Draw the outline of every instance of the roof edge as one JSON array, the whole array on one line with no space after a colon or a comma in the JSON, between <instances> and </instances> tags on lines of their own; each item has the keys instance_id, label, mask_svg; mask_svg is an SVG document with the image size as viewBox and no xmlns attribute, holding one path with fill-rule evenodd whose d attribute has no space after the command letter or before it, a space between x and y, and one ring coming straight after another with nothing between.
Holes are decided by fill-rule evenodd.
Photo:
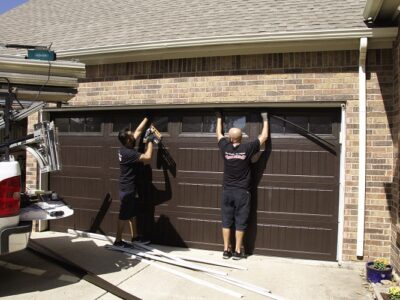
<instances>
[{"instance_id":1,"label":"roof edge","mask_svg":"<svg viewBox=\"0 0 400 300\"><path fill-rule=\"evenodd\" d=\"M369 21L370 19L373 23L377 17L380 11L383 4L384 0L367 0L364 10L363 15L365 21Z\"/></svg>"},{"instance_id":2,"label":"roof edge","mask_svg":"<svg viewBox=\"0 0 400 300\"><path fill-rule=\"evenodd\" d=\"M362 37L373 38L391 38L395 39L398 31L398 27L389 27L385 28L375 28L347 29L316 31L283 32L270 34L260 33L262 34L255 34L227 36L204 37L198 38L157 41L131 44L111 45L98 47L74 49L57 51L58 58L77 58L87 56L106 54L115 54L123 52L128 52L150 50L179 48L184 47L215 46L213 45L243 44L273 42L275 43L293 41L329 40L346 39L357 39Z\"/></svg>"},{"instance_id":3,"label":"roof edge","mask_svg":"<svg viewBox=\"0 0 400 300\"><path fill-rule=\"evenodd\" d=\"M369 23L379 24L389 26L392 24L392 26L396 26L399 24L400 4L400 0L367 0L364 10L363 14L364 20Z\"/></svg>"}]
</instances>

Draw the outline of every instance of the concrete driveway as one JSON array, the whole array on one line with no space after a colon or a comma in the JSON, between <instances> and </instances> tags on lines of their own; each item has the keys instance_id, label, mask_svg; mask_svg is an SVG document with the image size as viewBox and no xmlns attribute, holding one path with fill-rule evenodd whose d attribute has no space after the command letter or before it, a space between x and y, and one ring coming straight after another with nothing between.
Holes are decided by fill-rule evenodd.
<instances>
[{"instance_id":1,"label":"concrete driveway","mask_svg":"<svg viewBox=\"0 0 400 300\"><path fill-rule=\"evenodd\" d=\"M249 270L239 270L203 265L213 269L227 271L231 277L270 289L274 294L290 300L329 299L373 299L360 275L364 264L350 263L340 267L335 263L276 258L254 255L240 261L222 260L220 252L191 249L172 248L152 245L159 249L174 254L192 256L246 266ZM237 299L218 291L194 283L133 259L124 254L104 249L107 242L88 238L80 238L63 233L44 232L33 234L32 238L38 242L122 289L142 299L216 299ZM55 264L37 256L28 250L0 257L0 298L5 299L64 299L119 299L113 295L77 277ZM269 299L266 297L231 285L208 276L203 273L163 264L163 265L240 293L247 299Z\"/></svg>"}]
</instances>

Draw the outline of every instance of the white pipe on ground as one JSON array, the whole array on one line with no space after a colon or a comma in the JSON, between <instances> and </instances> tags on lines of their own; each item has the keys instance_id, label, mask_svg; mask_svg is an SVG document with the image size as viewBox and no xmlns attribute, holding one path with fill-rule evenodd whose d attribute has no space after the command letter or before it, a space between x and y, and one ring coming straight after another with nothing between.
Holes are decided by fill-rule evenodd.
<instances>
[{"instance_id":1,"label":"white pipe on ground","mask_svg":"<svg viewBox=\"0 0 400 300\"><path fill-rule=\"evenodd\" d=\"M132 259L136 259L142 262L153 266L175 275L181 277L190 281L216 290L222 293L223 293L227 294L236 298L241 298L244 296L241 294L226 288L216 285L204 280L194 277L190 275L165 266L159 264L153 261L147 260L133 254L131 254L127 253L126 249L122 252L126 252ZM114 247L115 250L120 251L118 247ZM113 249L113 245L108 248Z\"/></svg>"},{"instance_id":2,"label":"white pipe on ground","mask_svg":"<svg viewBox=\"0 0 400 300\"><path fill-rule=\"evenodd\" d=\"M228 273L215 270L214 270L190 263L184 261L176 260L170 258L166 258L160 257L134 249L130 249L128 248L124 251L131 254L156 261L167 263L178 266L194 270L209 273L215 275L223 276L227 276L227 274Z\"/></svg>"},{"instance_id":3,"label":"white pipe on ground","mask_svg":"<svg viewBox=\"0 0 400 300\"><path fill-rule=\"evenodd\" d=\"M206 274L220 280L221 280L243 288L251 291L265 296L275 300L284 300L284 298L280 296L272 294L271 291L262 287L259 287L250 283L249 283L232 278L228 276L217 276L213 274L207 273ZM159 254L173 260L180 261L181 261L181 259L162 251L149 246L137 243L134 243L134 245L145 250L150 251L156 254Z\"/></svg>"},{"instance_id":4,"label":"white pipe on ground","mask_svg":"<svg viewBox=\"0 0 400 300\"><path fill-rule=\"evenodd\" d=\"M359 61L359 156L358 201L358 213L357 236L357 242L356 255L361 258L364 254L364 233L365 211L365 197L366 175L366 109L367 105L366 100L366 60L368 41L366 37L360 38Z\"/></svg>"}]
</instances>

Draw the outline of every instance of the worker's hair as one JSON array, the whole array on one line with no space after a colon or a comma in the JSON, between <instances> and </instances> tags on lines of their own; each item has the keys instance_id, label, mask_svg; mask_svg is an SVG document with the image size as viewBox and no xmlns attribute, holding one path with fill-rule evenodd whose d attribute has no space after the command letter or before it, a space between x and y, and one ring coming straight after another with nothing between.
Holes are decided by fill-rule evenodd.
<instances>
[{"instance_id":1,"label":"worker's hair","mask_svg":"<svg viewBox=\"0 0 400 300\"><path fill-rule=\"evenodd\" d=\"M122 145L127 146L129 146L129 141L132 141L132 145L134 148L136 140L129 134L129 128L126 128L120 131L119 130L118 138Z\"/></svg>"}]
</instances>

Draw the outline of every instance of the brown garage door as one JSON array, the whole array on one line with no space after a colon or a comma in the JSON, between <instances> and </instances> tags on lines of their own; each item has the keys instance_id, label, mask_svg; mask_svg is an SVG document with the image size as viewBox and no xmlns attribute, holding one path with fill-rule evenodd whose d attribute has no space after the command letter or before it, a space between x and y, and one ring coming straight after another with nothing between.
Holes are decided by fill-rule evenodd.
<instances>
[{"instance_id":1,"label":"brown garage door","mask_svg":"<svg viewBox=\"0 0 400 300\"><path fill-rule=\"evenodd\" d=\"M270 113L280 118L270 118L271 138L263 150L254 160L253 169L254 187L252 193L252 209L246 243L247 251L261 254L327 260L336 260L339 180L339 137L340 109L269 109ZM215 117L211 110L161 110L153 112L157 126L163 133L165 147L157 147L151 166L144 166L140 193L143 213L140 217L140 226L157 243L211 249L221 249L220 205L223 161L217 146L215 134ZM85 230L90 227L106 193L110 192L114 201L100 229L114 236L117 219L118 205L118 170L117 151L119 146L116 135L117 130L127 126L134 128L140 120L141 113L137 111L114 111L110 112L53 113L52 117L59 126L63 168L62 172L51 174L50 187L61 194L75 209L75 217L51 223L52 229L63 231L69 228ZM247 109L233 110L225 109L224 113L227 126L241 127L245 134L245 141L255 139L261 131L259 109ZM292 124L297 125L315 134L311 135Z\"/></svg>"}]
</instances>

